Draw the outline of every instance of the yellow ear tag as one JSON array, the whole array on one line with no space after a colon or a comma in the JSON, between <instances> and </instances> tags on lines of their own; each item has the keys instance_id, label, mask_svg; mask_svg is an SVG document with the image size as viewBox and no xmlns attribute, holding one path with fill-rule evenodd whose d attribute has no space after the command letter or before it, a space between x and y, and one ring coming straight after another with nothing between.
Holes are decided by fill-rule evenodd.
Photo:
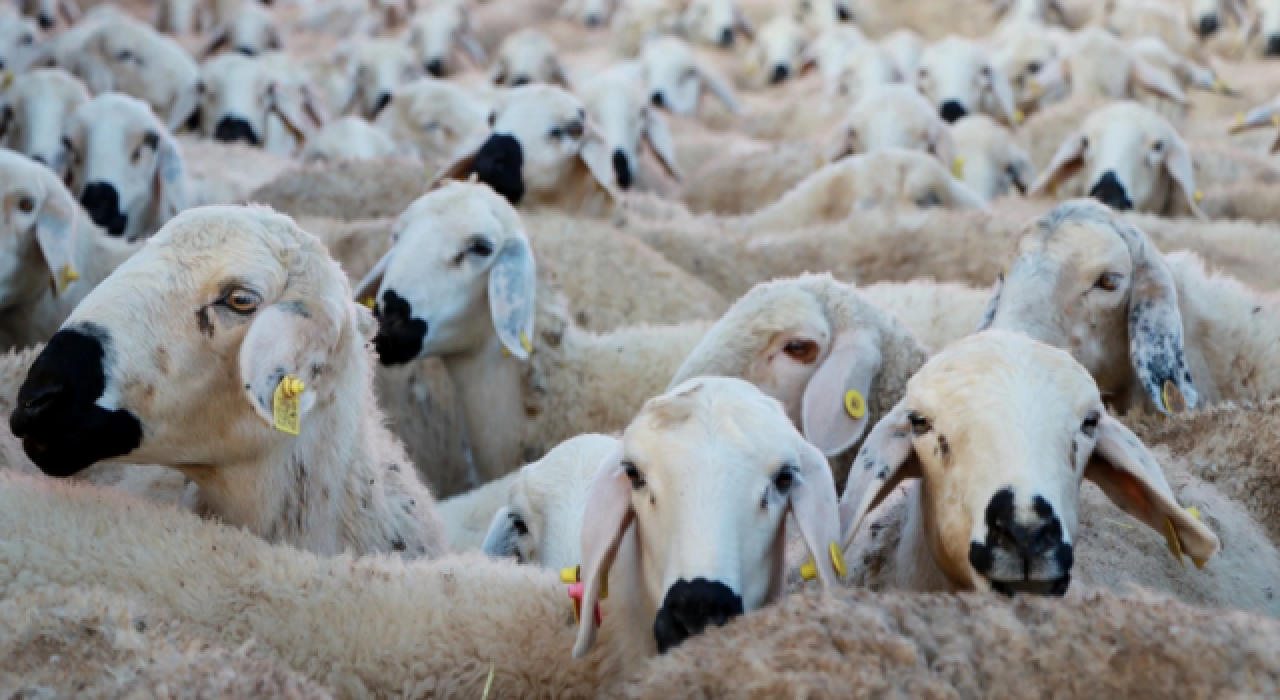
<instances>
[{"instance_id":1,"label":"yellow ear tag","mask_svg":"<svg viewBox=\"0 0 1280 700\"><path fill-rule=\"evenodd\" d=\"M1202 521L1202 517L1198 507L1192 506L1185 509L1187 512L1198 521Z\"/></svg>"},{"instance_id":2,"label":"yellow ear tag","mask_svg":"<svg viewBox=\"0 0 1280 700\"><path fill-rule=\"evenodd\" d=\"M864 398L858 390L854 389L850 389L845 393L844 400L844 405L849 416L856 420L863 418L866 413L866 403Z\"/></svg>"},{"instance_id":3,"label":"yellow ear tag","mask_svg":"<svg viewBox=\"0 0 1280 700\"><path fill-rule=\"evenodd\" d=\"M300 397L305 389L305 383L301 380L291 376L286 376L278 385L273 396L273 410L274 426L278 431L297 436L300 431Z\"/></svg>"},{"instance_id":4,"label":"yellow ear tag","mask_svg":"<svg viewBox=\"0 0 1280 700\"><path fill-rule=\"evenodd\" d=\"M373 311L376 305L376 301L374 297L366 297L361 299L359 303Z\"/></svg>"},{"instance_id":5,"label":"yellow ear tag","mask_svg":"<svg viewBox=\"0 0 1280 700\"><path fill-rule=\"evenodd\" d=\"M847 568L840 545L834 541L829 544L829 551L833 566L838 578L842 579L847 576Z\"/></svg>"},{"instance_id":6,"label":"yellow ear tag","mask_svg":"<svg viewBox=\"0 0 1280 700\"><path fill-rule=\"evenodd\" d=\"M526 333L522 332L520 336L521 345L528 354L532 354L533 350L533 347L529 338Z\"/></svg>"},{"instance_id":7,"label":"yellow ear tag","mask_svg":"<svg viewBox=\"0 0 1280 700\"><path fill-rule=\"evenodd\" d=\"M817 574L816 565L812 557L801 567L800 572L804 581L811 581L817 578Z\"/></svg>"},{"instance_id":8,"label":"yellow ear tag","mask_svg":"<svg viewBox=\"0 0 1280 700\"><path fill-rule=\"evenodd\" d=\"M1184 565L1182 548L1175 528L1171 520L1166 517L1165 520L1166 530L1165 534L1167 545L1170 551L1179 562Z\"/></svg>"},{"instance_id":9,"label":"yellow ear tag","mask_svg":"<svg viewBox=\"0 0 1280 700\"><path fill-rule=\"evenodd\" d=\"M1016 124L1021 124L1025 119L1025 114L1020 110L1015 110L1014 119Z\"/></svg>"},{"instance_id":10,"label":"yellow ear tag","mask_svg":"<svg viewBox=\"0 0 1280 700\"><path fill-rule=\"evenodd\" d=\"M1185 398L1180 390L1172 380L1167 380L1164 385L1162 395L1166 411L1171 414L1175 414L1185 412L1188 408Z\"/></svg>"},{"instance_id":11,"label":"yellow ear tag","mask_svg":"<svg viewBox=\"0 0 1280 700\"><path fill-rule=\"evenodd\" d=\"M1204 193L1200 190L1196 190L1194 193L1194 199L1197 203L1201 202L1204 198Z\"/></svg>"},{"instance_id":12,"label":"yellow ear tag","mask_svg":"<svg viewBox=\"0 0 1280 700\"><path fill-rule=\"evenodd\" d=\"M964 171L965 159L962 157L957 157L953 160L952 167L952 172L955 178L959 179L963 179L964 175Z\"/></svg>"},{"instance_id":13,"label":"yellow ear tag","mask_svg":"<svg viewBox=\"0 0 1280 700\"><path fill-rule=\"evenodd\" d=\"M579 578L579 567L568 567L560 570L560 579L563 583L568 584L577 583Z\"/></svg>"},{"instance_id":14,"label":"yellow ear tag","mask_svg":"<svg viewBox=\"0 0 1280 700\"><path fill-rule=\"evenodd\" d=\"M3 71L0 77L0 89L7 89L13 83L15 75L13 72L7 71Z\"/></svg>"},{"instance_id":15,"label":"yellow ear tag","mask_svg":"<svg viewBox=\"0 0 1280 700\"><path fill-rule=\"evenodd\" d=\"M1273 126L1280 127L1280 114L1276 114L1271 118L1271 122Z\"/></svg>"},{"instance_id":16,"label":"yellow ear tag","mask_svg":"<svg viewBox=\"0 0 1280 700\"><path fill-rule=\"evenodd\" d=\"M1235 126L1239 127L1243 125L1245 121L1245 115L1242 111L1241 113L1237 113Z\"/></svg>"}]
</instances>

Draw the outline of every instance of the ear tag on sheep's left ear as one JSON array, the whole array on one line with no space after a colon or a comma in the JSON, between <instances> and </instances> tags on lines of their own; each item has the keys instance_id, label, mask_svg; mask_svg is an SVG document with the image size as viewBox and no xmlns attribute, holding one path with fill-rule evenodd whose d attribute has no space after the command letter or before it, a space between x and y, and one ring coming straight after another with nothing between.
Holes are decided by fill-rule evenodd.
<instances>
[{"instance_id":1,"label":"ear tag on sheep's left ear","mask_svg":"<svg viewBox=\"0 0 1280 700\"><path fill-rule=\"evenodd\" d=\"M859 391L855 389L849 389L844 396L844 406L849 416L855 420L859 420L865 416L867 408L865 399Z\"/></svg>"},{"instance_id":2,"label":"ear tag on sheep's left ear","mask_svg":"<svg viewBox=\"0 0 1280 700\"><path fill-rule=\"evenodd\" d=\"M841 549L838 542L831 542L829 545L829 554L834 569L839 579L844 579L847 575L847 566ZM817 578L817 566L812 556L807 563L801 567L800 572L804 581L811 581Z\"/></svg>"},{"instance_id":3,"label":"ear tag on sheep's left ear","mask_svg":"<svg viewBox=\"0 0 1280 700\"><path fill-rule=\"evenodd\" d=\"M1015 110L1014 114L1014 118L1015 124L1021 124L1025 119L1025 113L1021 110Z\"/></svg>"},{"instance_id":4,"label":"ear tag on sheep's left ear","mask_svg":"<svg viewBox=\"0 0 1280 700\"><path fill-rule=\"evenodd\" d=\"M376 305L376 301L374 297L365 297L358 302L372 311Z\"/></svg>"},{"instance_id":5,"label":"ear tag on sheep's left ear","mask_svg":"<svg viewBox=\"0 0 1280 700\"><path fill-rule=\"evenodd\" d=\"M1162 395L1165 410L1171 414L1177 414L1187 411L1187 403L1181 391L1172 380L1167 380L1164 385Z\"/></svg>"},{"instance_id":6,"label":"ear tag on sheep's left ear","mask_svg":"<svg viewBox=\"0 0 1280 700\"><path fill-rule=\"evenodd\" d=\"M1205 196L1202 190L1196 190L1193 196L1196 203L1202 202Z\"/></svg>"},{"instance_id":7,"label":"ear tag on sheep's left ear","mask_svg":"<svg viewBox=\"0 0 1280 700\"><path fill-rule=\"evenodd\" d=\"M305 389L305 383L301 380L291 376L286 376L278 385L273 396L273 411L274 427L278 430L294 436L298 435L300 431L300 397Z\"/></svg>"},{"instance_id":8,"label":"ear tag on sheep's left ear","mask_svg":"<svg viewBox=\"0 0 1280 700\"><path fill-rule=\"evenodd\" d=\"M581 605L585 592L585 587L581 580L581 567L569 567L560 570L560 578L563 583L569 584L568 595L573 602L575 623L579 623L581 615ZM607 572L602 580L598 600L608 599ZM602 622L602 615L597 601L594 611L594 619L596 626L600 626Z\"/></svg>"},{"instance_id":9,"label":"ear tag on sheep's left ear","mask_svg":"<svg viewBox=\"0 0 1280 700\"><path fill-rule=\"evenodd\" d=\"M952 167L952 174L957 179L963 179L964 173L965 159L962 157L957 157L953 160Z\"/></svg>"}]
</instances>

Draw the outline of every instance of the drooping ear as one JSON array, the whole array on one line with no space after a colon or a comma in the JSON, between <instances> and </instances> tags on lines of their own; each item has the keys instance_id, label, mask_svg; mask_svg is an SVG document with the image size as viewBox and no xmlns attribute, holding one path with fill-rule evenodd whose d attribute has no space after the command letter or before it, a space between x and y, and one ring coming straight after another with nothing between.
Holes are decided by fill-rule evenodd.
<instances>
[{"instance_id":1,"label":"drooping ear","mask_svg":"<svg viewBox=\"0 0 1280 700\"><path fill-rule=\"evenodd\" d=\"M989 65L990 79L989 94L996 107L1001 119L1011 130L1016 129L1021 121L1022 115L1017 109L1016 102L1010 81L1002 69L995 65Z\"/></svg>"},{"instance_id":2,"label":"drooping ear","mask_svg":"<svg viewBox=\"0 0 1280 700\"><path fill-rule=\"evenodd\" d=\"M81 15L78 5L72 0L59 0L58 7L61 14L68 25L73 25L77 22Z\"/></svg>"},{"instance_id":3,"label":"drooping ear","mask_svg":"<svg viewBox=\"0 0 1280 700\"><path fill-rule=\"evenodd\" d=\"M377 293L381 287L385 273L388 268L394 253L394 243L391 249L384 254L354 289L354 297L356 301L368 307L372 307L376 300Z\"/></svg>"},{"instance_id":4,"label":"drooping ear","mask_svg":"<svg viewBox=\"0 0 1280 700\"><path fill-rule=\"evenodd\" d=\"M281 88L277 82L273 81L267 85L265 99L268 112L277 114L299 144L304 144L310 137L315 129L321 128L322 124L317 124L312 117L318 116L313 113L308 115L304 107L302 96L290 90Z\"/></svg>"},{"instance_id":5,"label":"drooping ear","mask_svg":"<svg viewBox=\"0 0 1280 700\"><path fill-rule=\"evenodd\" d=\"M1255 129L1276 127L1280 122L1280 99L1271 103L1255 108L1237 118L1237 122L1231 127L1230 132L1234 134ZM1271 149L1272 153L1280 152L1280 133Z\"/></svg>"},{"instance_id":6,"label":"drooping ear","mask_svg":"<svg viewBox=\"0 0 1280 700\"><path fill-rule=\"evenodd\" d=\"M656 111L646 107L644 111L644 139L671 177L677 182L683 182L684 175L678 163L673 139L665 119Z\"/></svg>"},{"instance_id":7,"label":"drooping ear","mask_svg":"<svg viewBox=\"0 0 1280 700\"><path fill-rule=\"evenodd\" d=\"M1159 465L1144 445L1126 428L1112 417L1106 416L1099 421L1097 446L1085 470L1085 477L1100 487L1117 506L1164 536L1177 557L1185 553L1201 568L1220 548L1220 540L1210 529L1177 503Z\"/></svg>"},{"instance_id":8,"label":"drooping ear","mask_svg":"<svg viewBox=\"0 0 1280 700\"><path fill-rule=\"evenodd\" d=\"M832 458L851 448L865 432L869 419L868 400L870 388L879 372L882 360L879 344L879 334L870 328L838 332L826 358L807 383L802 402L802 423L804 436L825 455Z\"/></svg>"},{"instance_id":9,"label":"drooping ear","mask_svg":"<svg viewBox=\"0 0 1280 700\"><path fill-rule=\"evenodd\" d=\"M459 28L457 38L460 45L473 63L475 67L483 66L487 60L485 52L481 44L475 35L469 20L463 22L463 26Z\"/></svg>"},{"instance_id":10,"label":"drooping ear","mask_svg":"<svg viewBox=\"0 0 1280 700\"><path fill-rule=\"evenodd\" d=\"M587 505L583 516L582 539L581 581L584 587L579 618L579 628L573 652L574 659L583 658L591 649L597 633L593 612L599 600L600 590L614 561L623 536L634 520L634 513L631 502L631 486L622 466L623 448L620 443L603 459L598 467L587 497Z\"/></svg>"},{"instance_id":11,"label":"drooping ear","mask_svg":"<svg viewBox=\"0 0 1280 700\"><path fill-rule=\"evenodd\" d=\"M843 531L842 549L847 550L854 539L863 519L903 480L921 478L923 472L914 450L905 399L885 416L870 432L851 468L840 503L840 514Z\"/></svg>"},{"instance_id":12,"label":"drooping ear","mask_svg":"<svg viewBox=\"0 0 1280 700\"><path fill-rule=\"evenodd\" d=\"M1167 72L1150 64L1140 56L1135 55L1132 61L1130 69L1130 78L1133 84L1150 93L1185 106L1189 104L1189 99L1175 77Z\"/></svg>"},{"instance_id":13,"label":"drooping ear","mask_svg":"<svg viewBox=\"0 0 1280 700\"><path fill-rule=\"evenodd\" d=\"M792 512L815 564L820 582L826 587L836 586L843 577L836 569L830 547L834 544L842 552L843 535L841 525L838 500L830 466L819 450L807 442L801 441L798 479L794 483L788 496Z\"/></svg>"},{"instance_id":14,"label":"drooping ear","mask_svg":"<svg viewBox=\"0 0 1280 700\"><path fill-rule=\"evenodd\" d=\"M550 82L572 92L573 89L568 79L565 71L558 57L553 55L549 58L550 66Z\"/></svg>"},{"instance_id":15,"label":"drooping ear","mask_svg":"<svg viewBox=\"0 0 1280 700\"><path fill-rule=\"evenodd\" d=\"M982 318L975 332L989 329L993 322L1000 303L1005 276L1003 272L998 274L997 280L994 286L992 295L985 310Z\"/></svg>"},{"instance_id":16,"label":"drooping ear","mask_svg":"<svg viewBox=\"0 0 1280 700\"><path fill-rule=\"evenodd\" d=\"M183 89L175 101L168 116L167 127L172 133L180 133L198 112L201 108L200 90L201 82L198 78Z\"/></svg>"},{"instance_id":17,"label":"drooping ear","mask_svg":"<svg viewBox=\"0 0 1280 700\"><path fill-rule=\"evenodd\" d=\"M1028 196L1037 197L1051 191L1057 187L1065 180L1073 176L1083 165L1083 159L1086 140L1083 132L1075 132L1064 140L1044 171L1030 188Z\"/></svg>"},{"instance_id":18,"label":"drooping ear","mask_svg":"<svg viewBox=\"0 0 1280 700\"><path fill-rule=\"evenodd\" d=\"M510 354L521 360L527 360L532 349L532 342L535 320L536 298L536 265L527 239L521 236L514 236L504 244L489 272L488 288L491 317L500 341Z\"/></svg>"},{"instance_id":19,"label":"drooping ear","mask_svg":"<svg viewBox=\"0 0 1280 700\"><path fill-rule=\"evenodd\" d=\"M154 176L155 230L188 207L187 179L184 160L176 141L167 133L159 133L157 141L156 167Z\"/></svg>"},{"instance_id":20,"label":"drooping ear","mask_svg":"<svg viewBox=\"0 0 1280 700\"><path fill-rule=\"evenodd\" d=\"M1158 409L1167 415L1196 408L1197 392L1190 375L1184 352L1184 332L1173 275L1160 253L1133 229L1123 237L1129 242L1134 264L1130 295L1128 326L1131 364L1142 387ZM1117 221L1113 226L1126 227L1130 224Z\"/></svg>"},{"instance_id":21,"label":"drooping ear","mask_svg":"<svg viewBox=\"0 0 1280 700\"><path fill-rule=\"evenodd\" d=\"M699 64L698 72L705 87L733 113L740 116L746 112L733 93L732 89L727 82L713 71Z\"/></svg>"},{"instance_id":22,"label":"drooping ear","mask_svg":"<svg viewBox=\"0 0 1280 700\"><path fill-rule=\"evenodd\" d=\"M500 56L496 62L490 74L490 82L496 85L505 85L507 81L509 69L507 59Z\"/></svg>"},{"instance_id":23,"label":"drooping ear","mask_svg":"<svg viewBox=\"0 0 1280 700\"><path fill-rule=\"evenodd\" d=\"M742 34L746 39L754 41L756 34L753 26L739 6L735 3L733 11L734 17L734 24L735 30Z\"/></svg>"},{"instance_id":24,"label":"drooping ear","mask_svg":"<svg viewBox=\"0 0 1280 700\"><path fill-rule=\"evenodd\" d=\"M1019 147L1011 144L1009 153L1010 158L1009 170L1012 184L1022 195L1026 195L1035 178L1035 168L1029 156Z\"/></svg>"},{"instance_id":25,"label":"drooping ear","mask_svg":"<svg viewBox=\"0 0 1280 700\"><path fill-rule=\"evenodd\" d=\"M232 26L231 22L227 21L215 29L207 38L202 47L197 50L196 57L201 62L228 46L232 35Z\"/></svg>"},{"instance_id":26,"label":"drooping ear","mask_svg":"<svg viewBox=\"0 0 1280 700\"><path fill-rule=\"evenodd\" d=\"M961 174L956 174L956 148L949 127L944 123L939 121L930 128L928 136L929 152L938 158L950 172L956 175L957 179L962 179Z\"/></svg>"},{"instance_id":27,"label":"drooping ear","mask_svg":"<svg viewBox=\"0 0 1280 700\"><path fill-rule=\"evenodd\" d=\"M484 127L475 130L459 144L450 160L429 180L423 192L429 192L446 180L451 179L459 180L464 179L471 170L474 159L490 135L489 127Z\"/></svg>"},{"instance_id":28,"label":"drooping ear","mask_svg":"<svg viewBox=\"0 0 1280 700\"><path fill-rule=\"evenodd\" d=\"M41 176L44 182L45 195L42 207L36 221L36 236L38 245L47 264L54 283L53 288L56 296L63 296L71 284L80 278L82 267L78 256L79 214L81 209L70 193L51 171L42 171Z\"/></svg>"},{"instance_id":29,"label":"drooping ear","mask_svg":"<svg viewBox=\"0 0 1280 700\"><path fill-rule=\"evenodd\" d=\"M587 168L596 182L613 198L617 199L617 187L615 181L616 175L612 165L612 153L608 144L598 128L589 118L586 124L585 132L579 154L580 159Z\"/></svg>"},{"instance_id":30,"label":"drooping ear","mask_svg":"<svg viewBox=\"0 0 1280 700\"><path fill-rule=\"evenodd\" d=\"M1172 132L1166 140L1168 151L1164 163L1165 169L1175 186L1171 204L1172 213L1189 214L1201 220L1207 220L1207 217L1198 205L1193 163L1190 148L1180 135Z\"/></svg>"},{"instance_id":31,"label":"drooping ear","mask_svg":"<svg viewBox=\"0 0 1280 700\"><path fill-rule=\"evenodd\" d=\"M289 299L280 301L258 313L242 342L239 354L240 377L247 397L257 414L269 425L274 425L274 396L277 388L287 376L304 381L305 386L300 398L299 417L304 417L316 403L316 379L323 371L340 339L341 329L340 316L324 306L324 300L308 299Z\"/></svg>"},{"instance_id":32,"label":"drooping ear","mask_svg":"<svg viewBox=\"0 0 1280 700\"><path fill-rule=\"evenodd\" d=\"M485 555L496 558L512 558L517 556L518 534L514 526L514 522L509 506L502 506L494 515L481 548Z\"/></svg>"}]
</instances>

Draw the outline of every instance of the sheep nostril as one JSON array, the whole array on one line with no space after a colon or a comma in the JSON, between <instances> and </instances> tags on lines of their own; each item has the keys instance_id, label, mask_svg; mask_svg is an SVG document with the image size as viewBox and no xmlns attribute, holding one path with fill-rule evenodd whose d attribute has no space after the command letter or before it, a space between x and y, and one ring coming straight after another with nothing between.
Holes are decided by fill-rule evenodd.
<instances>
[{"instance_id":1,"label":"sheep nostril","mask_svg":"<svg viewBox=\"0 0 1280 700\"><path fill-rule=\"evenodd\" d=\"M1220 27L1220 22L1217 16L1211 15L1207 15L1200 18L1198 25L1199 34L1202 38L1206 38L1217 32Z\"/></svg>"},{"instance_id":2,"label":"sheep nostril","mask_svg":"<svg viewBox=\"0 0 1280 700\"><path fill-rule=\"evenodd\" d=\"M620 149L614 152L612 160L617 184L621 189L629 189L633 183L633 175L626 154Z\"/></svg>"},{"instance_id":3,"label":"sheep nostril","mask_svg":"<svg viewBox=\"0 0 1280 700\"><path fill-rule=\"evenodd\" d=\"M38 24L42 30L51 30L54 26L54 20L48 15L42 14L38 16Z\"/></svg>"},{"instance_id":4,"label":"sheep nostril","mask_svg":"<svg viewBox=\"0 0 1280 700\"><path fill-rule=\"evenodd\" d=\"M372 116L375 117L392 102L392 98L391 94L384 92L379 95L375 104Z\"/></svg>"},{"instance_id":5,"label":"sheep nostril","mask_svg":"<svg viewBox=\"0 0 1280 700\"><path fill-rule=\"evenodd\" d=\"M651 104L656 107L660 108L665 107L665 101L661 92L654 92L651 97Z\"/></svg>"},{"instance_id":6,"label":"sheep nostril","mask_svg":"<svg viewBox=\"0 0 1280 700\"><path fill-rule=\"evenodd\" d=\"M732 28L724 28L720 35L719 42L720 46L726 48L732 47L734 40L734 34Z\"/></svg>"},{"instance_id":7,"label":"sheep nostril","mask_svg":"<svg viewBox=\"0 0 1280 700\"><path fill-rule=\"evenodd\" d=\"M67 387L62 384L54 384L42 388L24 400L21 407L22 412L26 418L31 419L37 418L56 406L62 398L68 394Z\"/></svg>"},{"instance_id":8,"label":"sheep nostril","mask_svg":"<svg viewBox=\"0 0 1280 700\"><path fill-rule=\"evenodd\" d=\"M518 87L527 85L531 83L530 78L526 75L520 75L515 78L511 83L511 87Z\"/></svg>"},{"instance_id":9,"label":"sheep nostril","mask_svg":"<svg viewBox=\"0 0 1280 700\"><path fill-rule=\"evenodd\" d=\"M783 65L776 65L773 70L770 79L770 84L778 84L783 82L788 78L789 70L787 66Z\"/></svg>"},{"instance_id":10,"label":"sheep nostril","mask_svg":"<svg viewBox=\"0 0 1280 700\"><path fill-rule=\"evenodd\" d=\"M437 78L442 78L444 75L444 65L442 59L432 59L426 63L425 68L426 72L431 76Z\"/></svg>"}]
</instances>

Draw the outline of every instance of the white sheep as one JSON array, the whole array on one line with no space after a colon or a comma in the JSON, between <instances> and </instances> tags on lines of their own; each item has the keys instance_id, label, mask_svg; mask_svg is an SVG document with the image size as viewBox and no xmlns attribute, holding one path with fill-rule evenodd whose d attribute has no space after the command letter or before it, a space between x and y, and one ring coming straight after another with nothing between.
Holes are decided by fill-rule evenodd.
<instances>
[{"instance_id":1,"label":"white sheep","mask_svg":"<svg viewBox=\"0 0 1280 700\"><path fill-rule=\"evenodd\" d=\"M59 69L39 69L17 75L10 86L0 94L0 146L19 152L48 167L62 178L67 172L67 154L62 142L63 126L71 114L90 98L83 85L71 75Z\"/></svg>"},{"instance_id":2,"label":"white sheep","mask_svg":"<svg viewBox=\"0 0 1280 700\"><path fill-rule=\"evenodd\" d=\"M1240 133L1246 131L1264 128L1275 128L1280 129L1280 95L1269 103L1256 107L1240 115L1231 129L1231 133ZM1276 138L1270 148L1270 153L1280 152L1280 131L1277 131Z\"/></svg>"},{"instance_id":3,"label":"white sheep","mask_svg":"<svg viewBox=\"0 0 1280 700\"><path fill-rule=\"evenodd\" d=\"M652 177L642 177L641 147L647 146L670 178L678 183L684 180L684 174L678 162L676 147L665 118L650 106L647 92L643 85L628 80L625 71L607 71L595 79L586 83L580 90L585 108L595 122L612 156L614 182L619 189L626 190L636 185L644 189L658 189L661 185L654 183Z\"/></svg>"},{"instance_id":4,"label":"white sheep","mask_svg":"<svg viewBox=\"0 0 1280 700\"><path fill-rule=\"evenodd\" d=\"M254 0L243 2L237 12L212 30L195 54L202 60L222 51L227 50L250 56L259 55L266 52L283 50L284 46L281 30L270 10Z\"/></svg>"},{"instance_id":5,"label":"white sheep","mask_svg":"<svg viewBox=\"0 0 1280 700\"><path fill-rule=\"evenodd\" d=\"M617 430L627 423L645 400L659 393L705 330L705 324L626 328L600 335L585 332L567 318L564 310L538 282L533 253L518 213L504 200L482 184L452 183L415 201L395 223L395 244L356 289L360 299L373 298L381 326L374 344L384 365L401 365L424 357L441 356L457 390L478 473L486 481L503 475L522 464L539 458L552 446L581 432Z\"/></svg>"},{"instance_id":6,"label":"white sheep","mask_svg":"<svg viewBox=\"0 0 1280 700\"><path fill-rule=\"evenodd\" d=\"M913 82L918 73L925 46L923 39L915 32L909 29L898 29L880 39L879 44L892 58L893 64L899 75L909 82Z\"/></svg>"},{"instance_id":7,"label":"white sheep","mask_svg":"<svg viewBox=\"0 0 1280 700\"><path fill-rule=\"evenodd\" d=\"M472 91L453 83L427 77L401 86L392 95L391 102L379 115L375 123L399 145L411 147L413 153L434 170L445 164L467 137L486 127L488 118L492 112L491 105Z\"/></svg>"},{"instance_id":8,"label":"white sheep","mask_svg":"<svg viewBox=\"0 0 1280 700\"><path fill-rule=\"evenodd\" d=\"M735 0L689 0L683 3L684 8L679 18L678 25L681 32L691 40L702 44L730 48L734 45L735 35L741 35L748 39L753 38L755 33L751 24L740 8Z\"/></svg>"},{"instance_id":9,"label":"white sheep","mask_svg":"<svg viewBox=\"0 0 1280 700\"><path fill-rule=\"evenodd\" d=\"M304 162L321 162L343 160L374 159L396 156L401 151L388 134L362 118L355 116L346 116L329 123L316 134L309 138L306 146L300 154L300 159Z\"/></svg>"},{"instance_id":10,"label":"white sheep","mask_svg":"<svg viewBox=\"0 0 1280 700\"><path fill-rule=\"evenodd\" d=\"M848 548L878 505L889 499L903 504L879 520L873 536L863 538L851 557L855 579L867 584L917 591L975 590L1062 596L1074 581L1119 579L1178 588L1177 578L1196 576L1199 591L1215 603L1257 604L1263 594L1239 585L1236 577L1252 578L1280 565L1274 551L1241 553L1226 561L1210 562L1222 550L1219 537L1177 501L1161 466L1128 429L1105 412L1098 389L1087 372L1064 351L1041 344L1021 334L992 330L961 340L929 360L908 384L905 398L871 431L853 467L840 507ZM1142 562L1090 552L1081 535L1100 519L1080 488L1085 478L1099 487L1114 503L1165 538L1176 560L1186 555L1206 574L1144 570ZM1209 514L1221 519L1239 518L1228 500L1217 497ZM1244 530L1260 543L1266 539L1244 515ZM919 479L899 497L897 486Z\"/></svg>"},{"instance_id":11,"label":"white sheep","mask_svg":"<svg viewBox=\"0 0 1280 700\"><path fill-rule=\"evenodd\" d=\"M1035 181L1036 171L1030 159L1007 129L986 115L970 115L951 125L950 134L955 150L953 173L972 190L988 202L1008 194L1015 189L1024 195Z\"/></svg>"},{"instance_id":12,"label":"white sheep","mask_svg":"<svg viewBox=\"0 0 1280 700\"><path fill-rule=\"evenodd\" d=\"M829 94L856 100L861 98L866 92L876 88L904 82L904 78L896 64L894 57L882 43L865 42L850 49L838 66L833 79L827 83Z\"/></svg>"},{"instance_id":13,"label":"white sheep","mask_svg":"<svg viewBox=\"0 0 1280 700\"><path fill-rule=\"evenodd\" d=\"M653 105L665 108L678 115L692 115L698 110L700 98L704 87L731 112L738 114L742 112L742 108L729 85L715 70L702 62L687 43L675 37L660 37L644 42L639 59L644 66Z\"/></svg>"},{"instance_id":14,"label":"white sheep","mask_svg":"<svg viewBox=\"0 0 1280 700\"><path fill-rule=\"evenodd\" d=\"M822 76L825 92L829 97L836 94L837 81L851 51L865 44L870 44L860 30L853 26L843 25L823 30L807 43L800 61L800 74L815 67Z\"/></svg>"},{"instance_id":15,"label":"white sheep","mask_svg":"<svg viewBox=\"0 0 1280 700\"><path fill-rule=\"evenodd\" d=\"M458 73L462 63L459 59L469 59L472 68L478 68L486 62L485 54L474 34L468 4L461 0L444 0L436 2L412 17L402 39L414 52L426 75L436 78L443 78Z\"/></svg>"},{"instance_id":16,"label":"white sheep","mask_svg":"<svg viewBox=\"0 0 1280 700\"><path fill-rule=\"evenodd\" d=\"M528 28L509 35L500 46L489 73L490 81L495 85L513 87L534 84L551 84L570 89L569 81L561 64L555 44L546 34L537 29Z\"/></svg>"},{"instance_id":17,"label":"white sheep","mask_svg":"<svg viewBox=\"0 0 1280 700\"><path fill-rule=\"evenodd\" d=\"M1007 77L985 48L975 42L954 36L927 47L920 56L919 67L913 75L917 88L938 110L939 115L950 124L971 113L985 113L1013 129L1022 119L1015 106L1012 88Z\"/></svg>"},{"instance_id":18,"label":"white sheep","mask_svg":"<svg viewBox=\"0 0 1280 700\"><path fill-rule=\"evenodd\" d=\"M806 32L800 23L787 14L778 14L762 26L743 56L741 67L745 85L758 88L768 85L778 85L799 74L799 63L806 49Z\"/></svg>"},{"instance_id":19,"label":"white sheep","mask_svg":"<svg viewBox=\"0 0 1280 700\"><path fill-rule=\"evenodd\" d=\"M67 25L73 25L79 20L81 13L79 6L75 0L18 0L18 5L22 13L26 17L35 19L42 30L48 31L54 29L59 18Z\"/></svg>"},{"instance_id":20,"label":"white sheep","mask_svg":"<svg viewBox=\"0 0 1280 700\"><path fill-rule=\"evenodd\" d=\"M1016 108L1026 115L1031 115L1046 102L1059 96L1045 94L1045 90L1039 79L1039 73L1059 59L1070 37L1062 32L1036 26L1022 26L1020 30L1003 41L997 49L994 58L1000 69L1009 80L1013 93Z\"/></svg>"},{"instance_id":21,"label":"white sheep","mask_svg":"<svg viewBox=\"0 0 1280 700\"><path fill-rule=\"evenodd\" d=\"M934 156L948 168L953 168L957 153L948 123L943 120L929 102L912 87L901 84L891 84L864 90L840 126L835 130L825 153L828 162L834 162L851 155L870 153L890 149L917 150Z\"/></svg>"},{"instance_id":22,"label":"white sheep","mask_svg":"<svg viewBox=\"0 0 1280 700\"><path fill-rule=\"evenodd\" d=\"M25 18L9 17L2 17L0 23L0 70L18 73L25 71L28 67L42 58L43 51L40 44L41 33L34 21Z\"/></svg>"},{"instance_id":23,"label":"white sheep","mask_svg":"<svg viewBox=\"0 0 1280 700\"><path fill-rule=\"evenodd\" d=\"M352 114L374 119L389 104L395 89L420 77L423 71L412 49L397 39L364 39L350 41L339 48L332 60L339 70L332 83L330 104L336 114Z\"/></svg>"},{"instance_id":24,"label":"white sheep","mask_svg":"<svg viewBox=\"0 0 1280 700\"><path fill-rule=\"evenodd\" d=\"M434 499L409 465L402 447L386 430L372 390L373 358L365 347L376 326L367 311L351 300L348 281L319 241L283 216L261 208L205 207L179 215L115 273L85 297L32 365L10 423L32 460L49 475L70 476L97 462L125 459L171 466L199 485L197 511L265 538L322 554L395 552L407 557L434 557L445 553L444 531L434 512Z\"/></svg>"},{"instance_id":25,"label":"white sheep","mask_svg":"<svg viewBox=\"0 0 1280 700\"><path fill-rule=\"evenodd\" d=\"M1048 101L1056 101L1069 94L1086 98L1125 99L1139 99L1170 102L1185 109L1190 103L1177 74L1166 61L1149 60L1150 49L1140 51L1103 29L1088 28L1073 34L1057 60L1051 62L1034 76L1034 90L1041 94L1040 108Z\"/></svg>"}]
</instances>

